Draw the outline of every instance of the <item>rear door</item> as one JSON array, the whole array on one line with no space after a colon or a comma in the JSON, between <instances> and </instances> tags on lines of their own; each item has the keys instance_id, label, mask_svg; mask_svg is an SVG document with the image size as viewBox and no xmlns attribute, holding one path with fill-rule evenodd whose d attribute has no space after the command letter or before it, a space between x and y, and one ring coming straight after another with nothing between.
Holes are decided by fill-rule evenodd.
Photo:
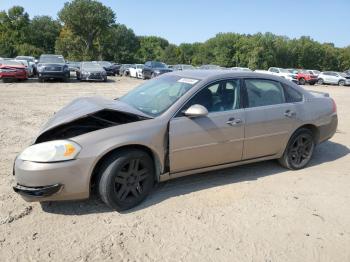
<instances>
[{"instance_id":1,"label":"rear door","mask_svg":"<svg viewBox=\"0 0 350 262\"><path fill-rule=\"evenodd\" d=\"M275 155L283 150L287 142L292 131L295 127L297 123L297 113L295 103L288 98L288 94L285 94L285 88L280 82L266 79L247 79L244 81L245 107L245 137L243 155L243 160ZM300 94L300 102L302 98Z\"/></svg>"},{"instance_id":2,"label":"rear door","mask_svg":"<svg viewBox=\"0 0 350 262\"><path fill-rule=\"evenodd\" d=\"M234 79L214 83L204 88L191 99L170 122L169 130L170 168L170 172L173 173L234 162L240 161L242 157L244 134L244 109L241 108L240 91L240 80ZM209 113L206 117L188 118L181 113L194 104L199 104L207 108Z\"/></svg>"}]
</instances>

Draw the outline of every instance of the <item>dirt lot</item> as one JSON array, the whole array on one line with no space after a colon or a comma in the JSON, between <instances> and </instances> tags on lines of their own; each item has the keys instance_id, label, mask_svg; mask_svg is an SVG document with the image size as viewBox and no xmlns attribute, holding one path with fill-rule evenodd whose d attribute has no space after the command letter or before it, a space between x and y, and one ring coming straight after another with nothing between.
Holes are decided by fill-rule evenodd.
<instances>
[{"instance_id":1,"label":"dirt lot","mask_svg":"<svg viewBox=\"0 0 350 262\"><path fill-rule=\"evenodd\" d=\"M87 201L67 202L56 202L44 204L25 202L13 192L11 187L14 183L12 172L13 159L33 138L43 123L57 110L76 97L98 95L112 98L119 96L142 81L125 78L113 78L107 83L38 83L31 81L24 83L0 84L0 261L94 261L98 260L129 261L350 261L350 159L349 155L350 137L350 87L311 87L316 90L328 91L337 102L340 121L336 135L331 140L317 147L314 157L309 167L300 171L287 171L273 161L264 162L175 180L158 185L151 196L139 207L124 213L113 212L95 197Z\"/></svg>"}]
</instances>

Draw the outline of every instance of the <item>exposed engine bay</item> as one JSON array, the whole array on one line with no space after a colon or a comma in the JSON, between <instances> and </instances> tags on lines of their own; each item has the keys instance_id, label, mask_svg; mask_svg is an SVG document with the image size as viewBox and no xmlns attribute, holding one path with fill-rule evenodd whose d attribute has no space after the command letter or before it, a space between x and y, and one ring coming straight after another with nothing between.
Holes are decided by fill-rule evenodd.
<instances>
[{"instance_id":1,"label":"exposed engine bay","mask_svg":"<svg viewBox=\"0 0 350 262\"><path fill-rule=\"evenodd\" d=\"M66 139L81 135L87 133L106 128L123 124L140 121L149 119L145 117L123 112L112 110L104 109L85 116L72 121L67 123L62 124L50 129L43 133L36 139L35 144L49 141L54 140L62 139Z\"/></svg>"}]
</instances>

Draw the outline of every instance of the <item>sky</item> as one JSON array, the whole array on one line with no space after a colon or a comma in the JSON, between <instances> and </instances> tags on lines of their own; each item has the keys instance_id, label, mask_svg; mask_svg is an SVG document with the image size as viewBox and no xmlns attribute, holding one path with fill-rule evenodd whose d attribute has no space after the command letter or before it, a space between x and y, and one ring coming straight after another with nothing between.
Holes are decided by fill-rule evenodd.
<instances>
[{"instance_id":1,"label":"sky","mask_svg":"<svg viewBox=\"0 0 350 262\"><path fill-rule=\"evenodd\" d=\"M203 42L221 32L232 32L244 34L253 34L259 32L271 32L275 34L296 38L306 35L321 43L332 42L338 47L350 46L350 0L335 0L331 1L321 0L296 0L292 1L274 0L183 0L170 1L160 0L143 1L139 0L99 0L105 5L111 7L116 14L117 22L132 28L137 35L153 35L162 37L175 44L198 42ZM24 7L31 17L38 15L49 15L56 18L58 12L68 0L0 0L0 10L6 10L14 5L19 5Z\"/></svg>"}]
</instances>

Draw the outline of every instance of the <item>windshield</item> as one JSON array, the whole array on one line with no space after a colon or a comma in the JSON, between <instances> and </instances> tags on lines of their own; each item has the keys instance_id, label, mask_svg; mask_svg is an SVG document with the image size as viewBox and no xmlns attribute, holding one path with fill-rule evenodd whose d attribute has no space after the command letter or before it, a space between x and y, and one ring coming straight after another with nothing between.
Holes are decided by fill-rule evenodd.
<instances>
[{"instance_id":1,"label":"windshield","mask_svg":"<svg viewBox=\"0 0 350 262\"><path fill-rule=\"evenodd\" d=\"M99 64L91 62L87 62L89 63L82 63L82 70L102 70L100 71L104 70Z\"/></svg>"},{"instance_id":2,"label":"windshield","mask_svg":"<svg viewBox=\"0 0 350 262\"><path fill-rule=\"evenodd\" d=\"M160 115L164 112L189 90L200 80L187 78L182 78L179 76L165 75L165 76L149 81L139 86L124 96L120 98L120 100L130 105L146 114L150 115L155 117Z\"/></svg>"},{"instance_id":3,"label":"windshield","mask_svg":"<svg viewBox=\"0 0 350 262\"><path fill-rule=\"evenodd\" d=\"M167 68L167 67L164 63L160 62L153 62L153 67L156 68Z\"/></svg>"},{"instance_id":4,"label":"windshield","mask_svg":"<svg viewBox=\"0 0 350 262\"><path fill-rule=\"evenodd\" d=\"M96 62L102 66L104 66L108 67L112 65L110 62L104 61L103 61Z\"/></svg>"},{"instance_id":5,"label":"windshield","mask_svg":"<svg viewBox=\"0 0 350 262\"><path fill-rule=\"evenodd\" d=\"M30 57L27 57L19 56L15 58L18 60L25 60L29 62L34 62L34 59Z\"/></svg>"},{"instance_id":6,"label":"windshield","mask_svg":"<svg viewBox=\"0 0 350 262\"><path fill-rule=\"evenodd\" d=\"M144 67L144 65L140 64L135 66L137 67L135 68L139 69L143 69Z\"/></svg>"},{"instance_id":7,"label":"windshield","mask_svg":"<svg viewBox=\"0 0 350 262\"><path fill-rule=\"evenodd\" d=\"M39 63L65 63L65 62L62 56L43 56L41 57L40 58L40 59Z\"/></svg>"},{"instance_id":8,"label":"windshield","mask_svg":"<svg viewBox=\"0 0 350 262\"><path fill-rule=\"evenodd\" d=\"M280 72L283 73L293 73L291 72L286 69L282 69L281 67Z\"/></svg>"}]
</instances>

